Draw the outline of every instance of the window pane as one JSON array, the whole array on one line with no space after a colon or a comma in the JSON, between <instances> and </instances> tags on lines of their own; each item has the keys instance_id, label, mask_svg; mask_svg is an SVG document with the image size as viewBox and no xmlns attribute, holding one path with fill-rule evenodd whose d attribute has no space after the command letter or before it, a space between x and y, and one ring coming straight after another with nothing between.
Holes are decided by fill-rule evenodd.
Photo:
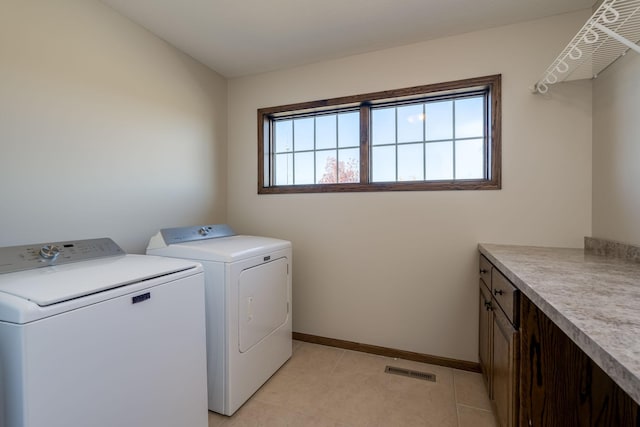
<instances>
[{"instance_id":1,"label":"window pane","mask_svg":"<svg viewBox=\"0 0 640 427\"><path fill-rule=\"evenodd\" d=\"M339 150L338 177L340 183L355 183L360 182L359 153L359 148L355 148L353 149L343 149Z\"/></svg>"},{"instance_id":2,"label":"window pane","mask_svg":"<svg viewBox=\"0 0 640 427\"><path fill-rule=\"evenodd\" d=\"M423 164L424 155L423 154L423 148L424 144L407 144L407 145L398 145L398 181L409 181L422 180L424 179Z\"/></svg>"},{"instance_id":3,"label":"window pane","mask_svg":"<svg viewBox=\"0 0 640 427\"><path fill-rule=\"evenodd\" d=\"M456 152L455 156L456 162L456 179L484 179L484 148L483 139L474 139L472 140L456 141Z\"/></svg>"},{"instance_id":4,"label":"window pane","mask_svg":"<svg viewBox=\"0 0 640 427\"><path fill-rule=\"evenodd\" d=\"M452 141L445 141L443 142L430 143L426 144L426 180L448 180L453 179L453 145Z\"/></svg>"},{"instance_id":5,"label":"window pane","mask_svg":"<svg viewBox=\"0 0 640 427\"><path fill-rule=\"evenodd\" d=\"M383 147L372 147L372 169L371 178L373 182L377 182L396 181L396 169L395 146L385 146Z\"/></svg>"},{"instance_id":6,"label":"window pane","mask_svg":"<svg viewBox=\"0 0 640 427\"><path fill-rule=\"evenodd\" d=\"M360 142L359 140L360 136L359 127L359 112L352 112L348 113L343 113L338 115L338 143L339 147L358 147Z\"/></svg>"},{"instance_id":7,"label":"window pane","mask_svg":"<svg viewBox=\"0 0 640 427\"><path fill-rule=\"evenodd\" d=\"M395 143L395 108L385 108L383 109L373 109L372 112L371 122L372 138L372 145L388 144Z\"/></svg>"},{"instance_id":8,"label":"window pane","mask_svg":"<svg viewBox=\"0 0 640 427\"><path fill-rule=\"evenodd\" d=\"M437 102L427 103L425 107L426 119L425 117L426 129L426 141L453 139L453 101L443 101L441 102Z\"/></svg>"},{"instance_id":9,"label":"window pane","mask_svg":"<svg viewBox=\"0 0 640 427\"><path fill-rule=\"evenodd\" d=\"M423 131L424 123L423 104L419 104L417 105L410 105L397 108L398 126L398 143L407 142L416 142L423 141Z\"/></svg>"},{"instance_id":10,"label":"window pane","mask_svg":"<svg viewBox=\"0 0 640 427\"><path fill-rule=\"evenodd\" d=\"M293 185L293 154L277 154L275 157L275 181L276 185Z\"/></svg>"},{"instance_id":11,"label":"window pane","mask_svg":"<svg viewBox=\"0 0 640 427\"><path fill-rule=\"evenodd\" d=\"M314 184L314 155L313 151L308 153L296 153L294 161L295 161L295 179L294 183L297 185L306 184Z\"/></svg>"},{"instance_id":12,"label":"window pane","mask_svg":"<svg viewBox=\"0 0 640 427\"><path fill-rule=\"evenodd\" d=\"M324 150L316 152L316 183L326 184L327 183L337 183L337 155L336 150Z\"/></svg>"},{"instance_id":13,"label":"window pane","mask_svg":"<svg viewBox=\"0 0 640 427\"><path fill-rule=\"evenodd\" d=\"M455 128L455 138L463 138L484 137L484 132L483 118L484 114L484 97L475 97L455 101L455 117L456 123Z\"/></svg>"},{"instance_id":14,"label":"window pane","mask_svg":"<svg viewBox=\"0 0 640 427\"><path fill-rule=\"evenodd\" d=\"M336 146L336 122L337 114L318 116L316 119L316 149L335 148Z\"/></svg>"},{"instance_id":15,"label":"window pane","mask_svg":"<svg viewBox=\"0 0 640 427\"><path fill-rule=\"evenodd\" d=\"M299 119L294 120L294 145L295 151L310 150L314 150L314 117Z\"/></svg>"},{"instance_id":16,"label":"window pane","mask_svg":"<svg viewBox=\"0 0 640 427\"><path fill-rule=\"evenodd\" d=\"M284 120L275 122L274 137L275 135L275 152L279 153L292 151L293 147L292 130L292 120Z\"/></svg>"}]
</instances>

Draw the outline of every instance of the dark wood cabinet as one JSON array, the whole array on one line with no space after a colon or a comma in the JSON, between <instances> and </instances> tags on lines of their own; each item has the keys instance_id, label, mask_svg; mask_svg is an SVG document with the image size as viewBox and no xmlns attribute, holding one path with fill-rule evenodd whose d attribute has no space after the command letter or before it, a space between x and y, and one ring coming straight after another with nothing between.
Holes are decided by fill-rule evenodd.
<instances>
[{"instance_id":1,"label":"dark wood cabinet","mask_svg":"<svg viewBox=\"0 0 640 427\"><path fill-rule=\"evenodd\" d=\"M521 300L521 362L520 385L520 426L564 427L565 426L640 427L640 413L637 404L591 359L535 305L524 296Z\"/></svg>"},{"instance_id":2,"label":"dark wood cabinet","mask_svg":"<svg viewBox=\"0 0 640 427\"><path fill-rule=\"evenodd\" d=\"M518 297L519 291L484 257L480 255L479 306L479 356L481 368L488 392L499 426L504 427L516 426L518 418L518 401L517 392L518 388L519 332L517 328L519 321Z\"/></svg>"},{"instance_id":3,"label":"dark wood cabinet","mask_svg":"<svg viewBox=\"0 0 640 427\"><path fill-rule=\"evenodd\" d=\"M498 426L548 427L640 427L640 407L588 354L594 348L600 354L608 348L590 347L600 345L604 340L590 341L586 335L574 342L563 330L566 321L571 321L573 310L593 310L594 316L606 316L613 333L619 333L628 338L634 324L616 320L616 304L606 305L603 312L598 306L582 306L591 303L591 298L581 300L576 293L590 288L584 284L613 280L609 270L615 264L598 260L583 263L585 277L577 276L575 263L588 256L575 251L563 258L565 263L570 262L571 274L552 270L547 263L551 263L548 249L544 249L541 256L532 260L529 255L539 253L539 248L528 248L522 253L510 247L502 247L503 252L493 253L481 246L480 266L480 333L479 356ZM604 358L608 372L620 372L613 360ZM605 268L607 273L597 280L588 275ZM575 296L577 304L562 306L567 296ZM550 319L541 308L551 307ZM614 322L627 330L613 330ZM566 250L551 252L562 257ZM561 292L564 300L553 300ZM623 278L627 270L622 269L618 271ZM558 269L564 268L562 263L558 262ZM574 330L575 323L566 330Z\"/></svg>"}]
</instances>

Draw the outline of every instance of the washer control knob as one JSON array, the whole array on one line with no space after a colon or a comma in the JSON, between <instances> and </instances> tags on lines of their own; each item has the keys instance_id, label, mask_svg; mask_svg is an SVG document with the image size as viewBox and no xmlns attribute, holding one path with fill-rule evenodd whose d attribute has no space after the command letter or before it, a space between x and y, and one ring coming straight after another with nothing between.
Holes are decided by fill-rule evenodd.
<instances>
[{"instance_id":1,"label":"washer control knob","mask_svg":"<svg viewBox=\"0 0 640 427\"><path fill-rule=\"evenodd\" d=\"M198 231L199 234L203 236L205 236L209 234L209 229L206 227L201 227Z\"/></svg>"},{"instance_id":2,"label":"washer control knob","mask_svg":"<svg viewBox=\"0 0 640 427\"><path fill-rule=\"evenodd\" d=\"M54 259L58 256L60 252L60 248L58 246L52 245L46 245L41 248L39 253L42 258L47 259L53 260Z\"/></svg>"}]
</instances>

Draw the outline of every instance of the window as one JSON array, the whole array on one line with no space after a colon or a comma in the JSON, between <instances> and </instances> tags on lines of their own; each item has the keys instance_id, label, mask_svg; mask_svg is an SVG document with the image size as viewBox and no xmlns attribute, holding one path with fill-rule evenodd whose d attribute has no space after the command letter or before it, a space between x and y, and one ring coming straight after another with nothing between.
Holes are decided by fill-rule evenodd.
<instances>
[{"instance_id":1,"label":"window","mask_svg":"<svg viewBox=\"0 0 640 427\"><path fill-rule=\"evenodd\" d=\"M445 83L262 109L258 109L259 193L286 193L348 191L453 190L501 189L500 141L501 75L490 76Z\"/></svg>"}]
</instances>

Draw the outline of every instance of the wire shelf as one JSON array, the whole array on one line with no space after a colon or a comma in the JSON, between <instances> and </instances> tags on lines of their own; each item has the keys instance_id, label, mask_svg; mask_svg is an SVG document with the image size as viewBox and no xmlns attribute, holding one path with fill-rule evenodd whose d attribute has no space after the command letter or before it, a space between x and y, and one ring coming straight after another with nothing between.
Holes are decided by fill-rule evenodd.
<instances>
[{"instance_id":1,"label":"wire shelf","mask_svg":"<svg viewBox=\"0 0 640 427\"><path fill-rule=\"evenodd\" d=\"M640 0L605 0L571 41L546 70L541 79L537 81L532 89L534 93L546 93L552 85L563 81L594 78L612 63L631 48L640 54L640 48L637 44L640 39Z\"/></svg>"}]
</instances>

